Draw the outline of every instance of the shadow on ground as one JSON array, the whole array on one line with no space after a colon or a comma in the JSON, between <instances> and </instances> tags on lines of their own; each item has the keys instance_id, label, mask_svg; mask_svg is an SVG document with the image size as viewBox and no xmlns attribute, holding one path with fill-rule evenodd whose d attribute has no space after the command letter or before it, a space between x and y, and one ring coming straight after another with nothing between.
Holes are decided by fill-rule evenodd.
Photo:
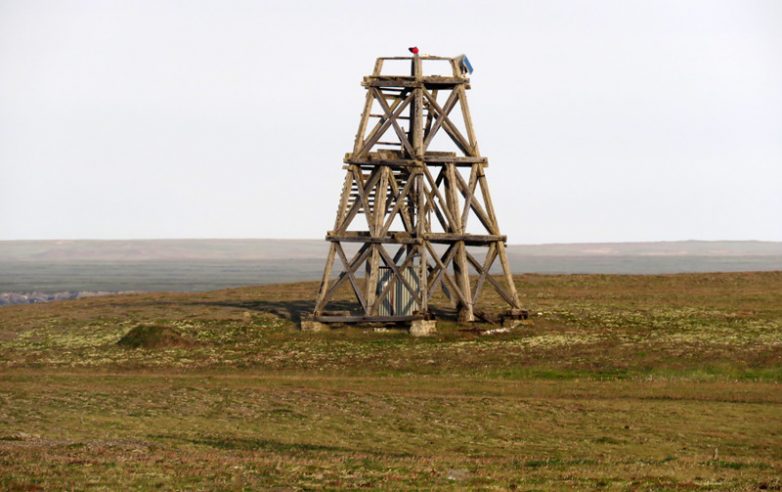
<instances>
[{"instance_id":1,"label":"shadow on ground","mask_svg":"<svg viewBox=\"0 0 782 492\"><path fill-rule=\"evenodd\" d=\"M297 453L318 452L341 453L356 453L397 457L401 458L410 457L409 453L392 452L370 449L358 449L338 446L296 442L290 443L276 440L261 438L247 438L214 436L188 437L169 434L162 434L158 435L149 435L149 438L171 440L191 444L207 446L217 449L228 450L263 451L281 453Z\"/></svg>"},{"instance_id":2,"label":"shadow on ground","mask_svg":"<svg viewBox=\"0 0 782 492\"><path fill-rule=\"evenodd\" d=\"M311 314L314 310L315 302L307 300L274 301L254 300L256 301L237 301L199 302L198 305L229 307L238 308L250 311L268 312L286 320L296 323L300 322L302 317ZM329 303L329 310L338 311L348 311L359 313L360 305L355 302L338 301Z\"/></svg>"},{"instance_id":3,"label":"shadow on ground","mask_svg":"<svg viewBox=\"0 0 782 492\"><path fill-rule=\"evenodd\" d=\"M315 302L308 300L274 301L256 300L252 301L233 301L199 302L199 305L228 307L237 308L249 311L267 312L294 323L299 323L303 317L310 315L314 310ZM361 306L357 302L341 301L334 301L328 304L328 311L348 311L357 315L362 315ZM456 309L449 307L430 306L431 312L435 319L441 320L456 321L458 317Z\"/></svg>"}]
</instances>

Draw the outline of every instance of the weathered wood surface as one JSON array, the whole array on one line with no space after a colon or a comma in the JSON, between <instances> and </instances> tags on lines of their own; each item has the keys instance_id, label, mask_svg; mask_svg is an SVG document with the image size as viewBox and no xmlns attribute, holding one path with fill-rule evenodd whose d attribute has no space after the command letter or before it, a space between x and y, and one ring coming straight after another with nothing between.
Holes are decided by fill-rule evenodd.
<instances>
[{"instance_id":1,"label":"weathered wood surface","mask_svg":"<svg viewBox=\"0 0 782 492\"><path fill-rule=\"evenodd\" d=\"M466 94L470 86L453 58L427 56L378 58L371 76L362 79L367 93L352 152L344 157L346 172L334 227L325 237L330 245L313 319L320 322L403 322L428 316L428 300L439 287L458 310L460 320L471 321L482 290L489 283L515 311L520 308L505 249L506 236L500 233L485 173L489 161L480 154ZM412 294L417 304L417 316L378 316L377 311L384 298L398 284ZM327 307L338 289L347 283L363 312L327 316ZM423 63L442 60L450 61L452 75L424 75ZM410 74L382 74L385 60L409 60ZM441 131L457 150L430 149ZM391 270L390 280L380 290L377 285L380 267ZM467 250L467 246L488 248L482 262ZM349 259L341 243L360 243L358 251ZM498 258L503 271L500 281L488 274ZM411 284L402 273L413 268L419 280L418 286ZM339 276L331 277L337 257L341 266ZM437 252L433 244L448 245L444 252ZM479 228L473 233L469 227Z\"/></svg>"}]
</instances>

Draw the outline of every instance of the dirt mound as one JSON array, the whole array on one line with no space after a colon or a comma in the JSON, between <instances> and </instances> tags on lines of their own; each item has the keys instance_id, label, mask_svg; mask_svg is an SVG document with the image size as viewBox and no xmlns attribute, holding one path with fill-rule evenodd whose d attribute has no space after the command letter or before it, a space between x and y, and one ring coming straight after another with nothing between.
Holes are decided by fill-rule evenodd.
<instances>
[{"instance_id":1,"label":"dirt mound","mask_svg":"<svg viewBox=\"0 0 782 492\"><path fill-rule=\"evenodd\" d=\"M169 326L153 324L142 324L134 327L117 342L117 345L127 348L157 348L178 347L191 346L193 343L190 339L184 336L177 330Z\"/></svg>"}]
</instances>

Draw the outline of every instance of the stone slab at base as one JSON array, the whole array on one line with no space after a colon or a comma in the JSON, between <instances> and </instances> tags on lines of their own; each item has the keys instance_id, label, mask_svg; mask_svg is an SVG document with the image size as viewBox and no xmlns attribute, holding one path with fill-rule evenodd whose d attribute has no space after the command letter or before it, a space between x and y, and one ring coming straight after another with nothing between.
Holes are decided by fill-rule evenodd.
<instances>
[{"instance_id":1,"label":"stone slab at base","mask_svg":"<svg viewBox=\"0 0 782 492\"><path fill-rule=\"evenodd\" d=\"M436 320L415 320L411 322L409 331L410 335L416 337L431 336L436 334Z\"/></svg>"},{"instance_id":2,"label":"stone slab at base","mask_svg":"<svg viewBox=\"0 0 782 492\"><path fill-rule=\"evenodd\" d=\"M322 332L329 331L329 328L327 324L312 320L308 320L302 319L300 323L300 330L304 332Z\"/></svg>"}]
</instances>

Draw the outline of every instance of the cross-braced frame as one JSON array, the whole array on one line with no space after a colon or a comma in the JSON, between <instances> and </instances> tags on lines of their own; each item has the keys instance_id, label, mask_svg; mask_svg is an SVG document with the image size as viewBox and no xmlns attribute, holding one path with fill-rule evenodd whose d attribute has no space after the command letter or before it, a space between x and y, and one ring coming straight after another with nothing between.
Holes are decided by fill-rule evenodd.
<instances>
[{"instance_id":1,"label":"cross-braced frame","mask_svg":"<svg viewBox=\"0 0 782 492\"><path fill-rule=\"evenodd\" d=\"M506 252L506 237L500 233L485 173L488 162L479 152L466 95L469 84L456 58L417 56L378 58L372 75L365 77L362 84L368 91L353 150L344 159L346 173L333 230L326 237L330 245L313 317L319 322L408 321L428 317L429 300L440 288L458 312L461 321L474 321L474 308L485 285L489 284L512 309L520 308ZM361 312L335 312L327 310L339 288L349 285ZM409 64L410 75L382 75L383 65L389 62ZM449 64L450 75L423 75L423 62ZM502 274L499 279L490 274L498 259Z\"/></svg>"}]
</instances>

